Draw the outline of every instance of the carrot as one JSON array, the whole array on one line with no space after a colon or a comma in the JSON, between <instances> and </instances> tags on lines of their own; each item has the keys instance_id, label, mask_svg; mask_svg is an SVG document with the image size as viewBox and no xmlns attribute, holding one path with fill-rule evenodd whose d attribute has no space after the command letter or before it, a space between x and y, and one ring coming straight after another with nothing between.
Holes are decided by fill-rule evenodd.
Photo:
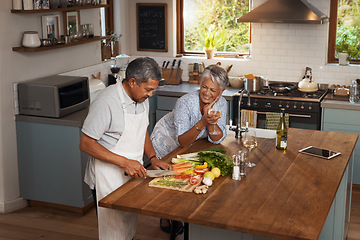
<instances>
[{"instance_id":1,"label":"carrot","mask_svg":"<svg viewBox=\"0 0 360 240\"><path fill-rule=\"evenodd\" d=\"M175 169L179 169L186 168L186 169L192 167L192 163L185 163L181 165L173 165L173 169L176 171Z\"/></svg>"},{"instance_id":2,"label":"carrot","mask_svg":"<svg viewBox=\"0 0 360 240\"><path fill-rule=\"evenodd\" d=\"M173 164L173 167L177 168L176 167L186 164L185 163L185 161L180 162L175 164Z\"/></svg>"}]
</instances>

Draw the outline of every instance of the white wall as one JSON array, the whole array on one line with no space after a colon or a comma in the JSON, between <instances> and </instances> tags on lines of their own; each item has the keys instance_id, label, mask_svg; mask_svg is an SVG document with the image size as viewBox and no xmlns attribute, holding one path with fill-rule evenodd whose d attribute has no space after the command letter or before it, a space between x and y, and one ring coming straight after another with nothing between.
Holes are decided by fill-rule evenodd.
<instances>
[{"instance_id":1,"label":"white wall","mask_svg":"<svg viewBox=\"0 0 360 240\"><path fill-rule=\"evenodd\" d=\"M232 64L234 65L229 75L238 76L248 73L265 76L274 81L287 81L296 82L300 81L304 74L306 66L310 66L313 70L313 79L318 83L349 85L352 80L360 77L360 65L342 66L335 64L327 64L327 51L329 24L328 23L320 25L315 24L296 24L254 23L252 29L252 58L248 60L238 59L221 59L217 58L210 60L204 58L188 57L183 57L183 80L187 81L188 77L187 64L191 62L205 62L206 65L220 61L223 67ZM169 1L158 1L168 3L169 18L169 51L166 53L160 53L142 52L136 51L136 23L135 6L137 1L132 1L128 0L129 4L130 25L129 29L133 29L130 33L130 54L134 56L150 55L156 58L160 64L164 59L171 60L176 54L175 46L173 46L175 37L175 25L174 12L175 0ZM329 16L330 8L330 0L309 0L313 5L321 11ZM261 4L267 0L254 0L254 7Z\"/></svg>"},{"instance_id":2,"label":"white wall","mask_svg":"<svg viewBox=\"0 0 360 240\"><path fill-rule=\"evenodd\" d=\"M14 116L13 89L12 84L17 82L64 72L96 64L101 62L101 49L100 42L97 42L53 50L31 53L22 53L12 51L12 47L20 46L23 32L29 30L33 30L38 31L41 37L41 15L60 14L62 18L62 12L38 14L16 14L9 12L13 5L11 0L5 1L0 1L0 28L2 32L0 36L0 110L1 114L0 121L0 212L8 212L18 208L24 206L24 201L20 198L19 187L17 159L17 151L16 134ZM81 23L93 23L94 27L95 33L99 33L100 29L99 9L90 9L88 10L82 10L80 15Z\"/></svg>"}]
</instances>

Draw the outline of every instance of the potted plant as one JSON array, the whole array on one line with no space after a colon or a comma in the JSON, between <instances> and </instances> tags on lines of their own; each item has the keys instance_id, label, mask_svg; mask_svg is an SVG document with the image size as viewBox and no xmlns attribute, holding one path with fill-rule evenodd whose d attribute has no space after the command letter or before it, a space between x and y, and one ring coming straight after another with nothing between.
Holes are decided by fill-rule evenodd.
<instances>
[{"instance_id":1,"label":"potted plant","mask_svg":"<svg viewBox=\"0 0 360 240\"><path fill-rule=\"evenodd\" d=\"M207 57L207 59L212 59L216 50L215 45L215 33L208 32L205 37L205 48L204 50Z\"/></svg>"},{"instance_id":2,"label":"potted plant","mask_svg":"<svg viewBox=\"0 0 360 240\"><path fill-rule=\"evenodd\" d=\"M337 38L337 42L335 48L336 52L338 53L339 63L341 65L348 65L349 63L352 59L357 60L360 56L360 47L359 40L355 41L355 42L350 39L347 33L343 33L340 37Z\"/></svg>"}]
</instances>

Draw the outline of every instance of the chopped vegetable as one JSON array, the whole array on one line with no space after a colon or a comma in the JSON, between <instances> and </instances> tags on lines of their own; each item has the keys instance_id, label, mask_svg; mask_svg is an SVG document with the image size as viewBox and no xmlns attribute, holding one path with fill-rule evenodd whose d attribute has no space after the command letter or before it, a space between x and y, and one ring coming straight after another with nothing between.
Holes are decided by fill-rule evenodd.
<instances>
[{"instance_id":1,"label":"chopped vegetable","mask_svg":"<svg viewBox=\"0 0 360 240\"><path fill-rule=\"evenodd\" d=\"M210 170L207 168L197 168L193 170L195 171L194 172L197 174L203 175L204 174L208 171Z\"/></svg>"},{"instance_id":2,"label":"chopped vegetable","mask_svg":"<svg viewBox=\"0 0 360 240\"><path fill-rule=\"evenodd\" d=\"M174 164L176 164L182 162L187 163L191 163L195 165L198 165L202 163L198 161L200 160L192 161L193 160L188 160L181 158L172 158L172 161L170 161Z\"/></svg>"},{"instance_id":3,"label":"chopped vegetable","mask_svg":"<svg viewBox=\"0 0 360 240\"><path fill-rule=\"evenodd\" d=\"M173 178L178 179L186 179L191 178L191 175L187 174L176 174L178 175L173 175Z\"/></svg>"},{"instance_id":4,"label":"chopped vegetable","mask_svg":"<svg viewBox=\"0 0 360 240\"><path fill-rule=\"evenodd\" d=\"M202 168L207 168L208 166L207 162L203 162L205 163L203 165L199 165L195 166L196 170L198 167L199 169Z\"/></svg>"},{"instance_id":5,"label":"chopped vegetable","mask_svg":"<svg viewBox=\"0 0 360 240\"><path fill-rule=\"evenodd\" d=\"M176 164L172 166L173 170L176 171L178 170L176 169L188 169L192 167L192 163L185 163L178 165Z\"/></svg>"},{"instance_id":6,"label":"chopped vegetable","mask_svg":"<svg viewBox=\"0 0 360 240\"><path fill-rule=\"evenodd\" d=\"M187 183L185 182L172 181L168 180L162 180L164 179L160 180L153 183L159 185L165 185L169 186L180 187L184 185L187 185Z\"/></svg>"},{"instance_id":7,"label":"chopped vegetable","mask_svg":"<svg viewBox=\"0 0 360 240\"><path fill-rule=\"evenodd\" d=\"M190 182L191 185L195 185L199 183L201 181L202 177L199 175L195 175L191 177L189 182Z\"/></svg>"},{"instance_id":8,"label":"chopped vegetable","mask_svg":"<svg viewBox=\"0 0 360 240\"><path fill-rule=\"evenodd\" d=\"M205 178L204 178L202 182L206 185L209 186L211 186L213 182L211 178L207 177Z\"/></svg>"}]
</instances>

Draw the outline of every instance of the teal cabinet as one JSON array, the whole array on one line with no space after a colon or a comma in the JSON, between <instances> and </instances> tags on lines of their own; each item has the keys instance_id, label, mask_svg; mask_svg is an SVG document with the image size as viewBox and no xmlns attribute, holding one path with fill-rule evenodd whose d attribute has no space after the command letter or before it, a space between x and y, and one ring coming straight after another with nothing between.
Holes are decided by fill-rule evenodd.
<instances>
[{"instance_id":1,"label":"teal cabinet","mask_svg":"<svg viewBox=\"0 0 360 240\"><path fill-rule=\"evenodd\" d=\"M337 109L329 108L323 108L322 117L322 131L329 131L349 133L353 133L360 134L360 111L354 110ZM360 141L358 140L353 153L354 155L353 178L353 184L360 184Z\"/></svg>"},{"instance_id":2,"label":"teal cabinet","mask_svg":"<svg viewBox=\"0 0 360 240\"><path fill-rule=\"evenodd\" d=\"M20 185L20 193L21 197L27 200L32 200L49 203L64 205L80 209L82 211L93 202L90 188L83 181L88 156L79 150L79 146L81 131L81 127L67 126L49 124L34 122L16 121L18 152L18 158Z\"/></svg>"}]
</instances>

